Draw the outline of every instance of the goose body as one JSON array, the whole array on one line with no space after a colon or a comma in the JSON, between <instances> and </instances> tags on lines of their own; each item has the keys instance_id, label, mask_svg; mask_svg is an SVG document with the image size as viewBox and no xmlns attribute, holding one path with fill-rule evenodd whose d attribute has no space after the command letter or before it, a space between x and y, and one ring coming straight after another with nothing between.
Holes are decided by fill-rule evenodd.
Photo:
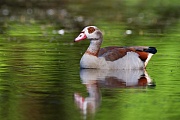
<instances>
[{"instance_id":1,"label":"goose body","mask_svg":"<svg viewBox=\"0 0 180 120\"><path fill-rule=\"evenodd\" d=\"M155 54L157 51L155 47L139 46L124 47L114 46L107 47L101 48L100 47L102 43L103 39L102 32L95 26L86 26L79 35L74 41L75 42L77 42L82 40L89 39L90 40L90 44L88 48L82 57L80 61L80 67L83 68L87 68L106 69L145 69L147 65L153 54Z\"/></svg>"}]
</instances>

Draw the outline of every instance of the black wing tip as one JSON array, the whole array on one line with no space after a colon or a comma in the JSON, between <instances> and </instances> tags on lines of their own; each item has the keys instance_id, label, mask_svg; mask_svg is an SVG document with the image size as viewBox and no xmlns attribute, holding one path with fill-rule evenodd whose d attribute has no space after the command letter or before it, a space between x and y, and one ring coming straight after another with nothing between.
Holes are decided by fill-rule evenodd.
<instances>
[{"instance_id":1,"label":"black wing tip","mask_svg":"<svg viewBox=\"0 0 180 120\"><path fill-rule=\"evenodd\" d=\"M150 47L146 50L145 51L153 54L157 53L157 51L156 47Z\"/></svg>"}]
</instances>

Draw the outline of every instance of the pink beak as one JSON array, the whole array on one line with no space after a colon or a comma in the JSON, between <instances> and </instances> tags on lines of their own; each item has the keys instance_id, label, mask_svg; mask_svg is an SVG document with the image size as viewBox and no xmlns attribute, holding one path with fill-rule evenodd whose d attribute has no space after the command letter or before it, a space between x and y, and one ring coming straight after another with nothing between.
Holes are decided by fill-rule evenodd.
<instances>
[{"instance_id":1,"label":"pink beak","mask_svg":"<svg viewBox=\"0 0 180 120\"><path fill-rule=\"evenodd\" d=\"M86 39L88 37L84 34L86 33L80 33L78 37L76 38L75 38L74 42L76 42Z\"/></svg>"}]
</instances>

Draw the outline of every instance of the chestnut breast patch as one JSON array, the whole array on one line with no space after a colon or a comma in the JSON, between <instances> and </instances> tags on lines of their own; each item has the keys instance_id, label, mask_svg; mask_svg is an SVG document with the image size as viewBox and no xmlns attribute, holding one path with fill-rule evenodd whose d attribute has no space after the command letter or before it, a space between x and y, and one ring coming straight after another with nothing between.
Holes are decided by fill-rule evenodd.
<instances>
[{"instance_id":1,"label":"chestnut breast patch","mask_svg":"<svg viewBox=\"0 0 180 120\"><path fill-rule=\"evenodd\" d=\"M95 28L93 27L89 27L88 30L89 35L90 34L94 32L95 30Z\"/></svg>"}]
</instances>

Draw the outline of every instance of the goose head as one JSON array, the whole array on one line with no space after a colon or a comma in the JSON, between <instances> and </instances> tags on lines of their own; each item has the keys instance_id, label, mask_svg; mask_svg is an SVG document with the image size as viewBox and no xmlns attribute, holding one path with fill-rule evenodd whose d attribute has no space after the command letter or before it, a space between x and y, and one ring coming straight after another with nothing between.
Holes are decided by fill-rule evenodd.
<instances>
[{"instance_id":1,"label":"goose head","mask_svg":"<svg viewBox=\"0 0 180 120\"><path fill-rule=\"evenodd\" d=\"M84 28L81 32L77 38L75 38L74 42L76 42L87 39L92 40L102 40L102 34L100 30L95 26L88 26Z\"/></svg>"}]
</instances>

